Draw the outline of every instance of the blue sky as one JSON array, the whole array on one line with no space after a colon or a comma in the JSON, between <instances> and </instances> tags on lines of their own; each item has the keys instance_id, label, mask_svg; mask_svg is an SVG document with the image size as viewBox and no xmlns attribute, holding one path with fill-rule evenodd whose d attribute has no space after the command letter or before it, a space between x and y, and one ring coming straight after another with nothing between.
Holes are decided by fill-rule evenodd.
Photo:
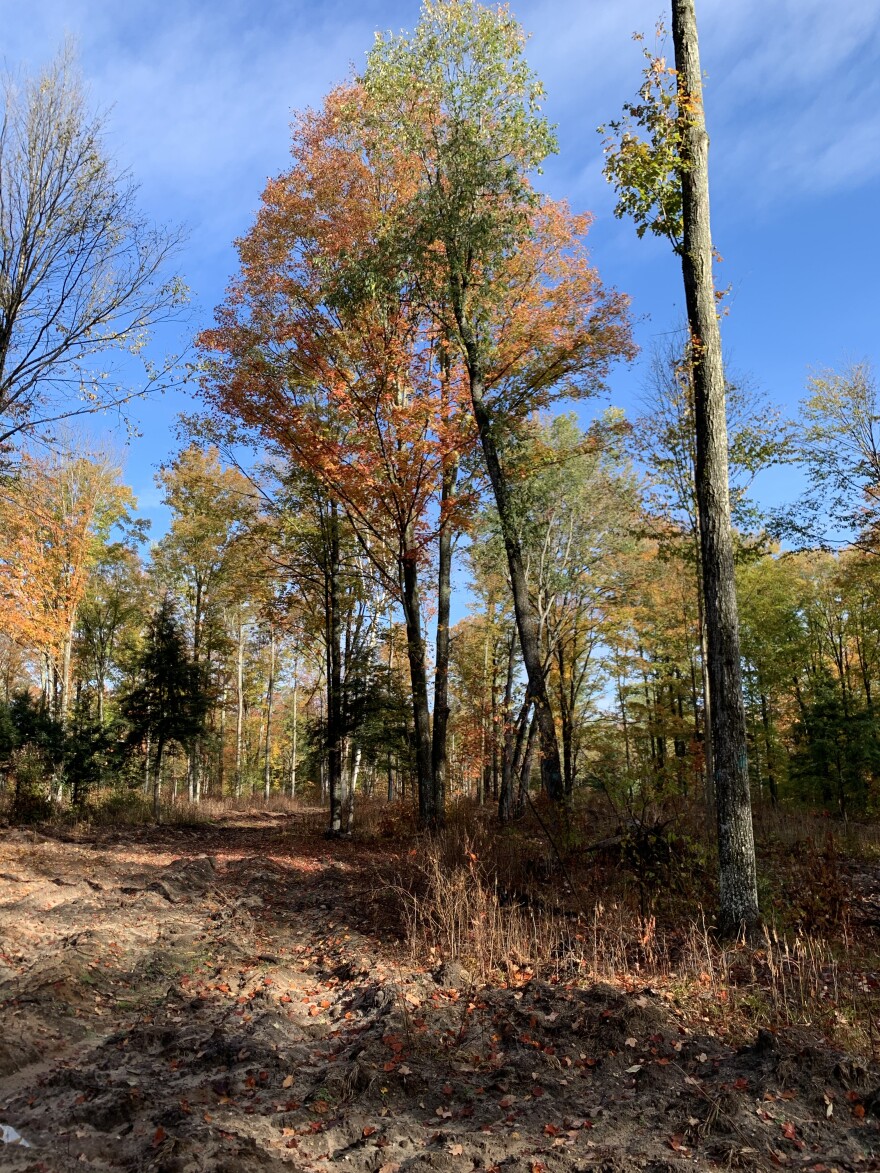
<instances>
[{"instance_id":1,"label":"blue sky","mask_svg":"<svg viewBox=\"0 0 880 1173\"><path fill-rule=\"evenodd\" d=\"M877 216L880 209L880 2L865 0L830 6L826 0L697 0L711 148L713 235L724 259L720 280L733 286L729 314L723 324L726 348L736 368L793 411L811 371L866 358L880 367ZM35 69L72 33L94 105L108 111L108 149L140 182L142 211L157 221L187 224L190 233L178 267L195 295L195 325L207 323L236 264L231 241L248 228L265 181L287 165L289 111L318 103L328 88L360 64L376 29L411 28L418 18L418 0L309 3L304 0L28 0L0 0L5 61ZM612 376L610 401L633 411L642 388L651 342L682 322L681 274L663 241L637 239L631 225L612 218L613 195L602 180L598 124L614 117L638 86L641 58L632 31L651 33L666 0L520 0L511 7L532 35L528 58L547 86L547 113L558 126L560 152L545 168L544 187L596 216L590 246L604 279L631 294L643 359ZM137 410L142 437L127 450L125 475L159 530L164 522L152 473L173 448L175 414L195 406L186 396L167 396ZM778 475L765 488L776 498L786 495L786 481Z\"/></svg>"}]
</instances>

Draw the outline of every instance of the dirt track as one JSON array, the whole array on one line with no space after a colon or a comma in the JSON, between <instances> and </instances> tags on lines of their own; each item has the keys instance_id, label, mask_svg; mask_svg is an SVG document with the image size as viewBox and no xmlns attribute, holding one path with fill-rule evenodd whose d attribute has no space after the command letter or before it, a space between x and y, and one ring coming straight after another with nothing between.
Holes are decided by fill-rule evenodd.
<instances>
[{"instance_id":1,"label":"dirt track","mask_svg":"<svg viewBox=\"0 0 880 1173\"><path fill-rule=\"evenodd\" d=\"M737 1052L693 1031L654 990L624 994L607 986L582 987L561 968L559 982L476 989L458 967L414 968L395 943L385 878L393 873L393 858L354 844L329 844L268 816L241 824L194 830L133 830L67 843L22 831L0 831L0 1123L14 1126L33 1147L0 1146L0 1169L218 1171L343 1168L383 1173L417 1169L543 1171L779 1167L859 1170L880 1168L880 1070L799 1040L764 1037Z\"/></svg>"}]
</instances>

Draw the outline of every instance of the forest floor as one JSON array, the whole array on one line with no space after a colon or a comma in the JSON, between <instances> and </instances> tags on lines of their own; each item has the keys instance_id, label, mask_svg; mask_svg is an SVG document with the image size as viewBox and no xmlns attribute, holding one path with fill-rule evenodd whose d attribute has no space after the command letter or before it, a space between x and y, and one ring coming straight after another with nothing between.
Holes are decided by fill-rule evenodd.
<instances>
[{"instance_id":1,"label":"forest floor","mask_svg":"<svg viewBox=\"0 0 880 1173\"><path fill-rule=\"evenodd\" d=\"M801 1027L731 1040L657 987L592 981L562 968L546 980L522 971L492 984L476 983L456 962L437 965L405 948L393 883L407 850L399 844L324 841L306 819L267 813L224 817L204 826L0 832L0 1124L16 1129L30 1147L0 1143L0 1170L159 1170L165 1173L244 1173L281 1168L399 1173L409 1170L606 1171L785 1167L823 1171L880 1169L880 1067L868 1058L851 1058Z\"/></svg>"}]
</instances>

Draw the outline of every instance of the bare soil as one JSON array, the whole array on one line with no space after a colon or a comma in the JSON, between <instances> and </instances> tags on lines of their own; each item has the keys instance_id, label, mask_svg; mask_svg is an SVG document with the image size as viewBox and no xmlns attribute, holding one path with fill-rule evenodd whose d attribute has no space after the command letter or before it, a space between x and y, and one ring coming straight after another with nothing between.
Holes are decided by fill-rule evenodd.
<instances>
[{"instance_id":1,"label":"bare soil","mask_svg":"<svg viewBox=\"0 0 880 1173\"><path fill-rule=\"evenodd\" d=\"M808 1035L766 1033L733 1050L651 988L626 992L604 984L588 986L561 961L557 978L478 988L458 965L415 965L401 945L390 884L398 863L392 850L325 841L289 816L266 814L195 828L133 828L58 838L24 830L0 830L0 1123L16 1128L31 1147L0 1144L0 1170L156 1170L165 1173L249 1173L253 1170L338 1168L374 1173L411 1170L604 1171L791 1167L822 1171L880 1169L880 1067L834 1051Z\"/></svg>"}]
</instances>

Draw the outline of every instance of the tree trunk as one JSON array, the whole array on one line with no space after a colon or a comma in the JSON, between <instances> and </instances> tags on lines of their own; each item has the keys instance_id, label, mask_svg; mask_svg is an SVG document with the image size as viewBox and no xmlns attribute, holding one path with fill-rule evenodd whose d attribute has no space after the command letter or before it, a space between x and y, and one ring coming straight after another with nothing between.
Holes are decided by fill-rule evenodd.
<instances>
[{"instance_id":1,"label":"tree trunk","mask_svg":"<svg viewBox=\"0 0 880 1173\"><path fill-rule=\"evenodd\" d=\"M228 688L224 682L221 699L217 760L216 793L221 800L224 796L225 786L225 755Z\"/></svg>"},{"instance_id":2,"label":"tree trunk","mask_svg":"<svg viewBox=\"0 0 880 1173\"><path fill-rule=\"evenodd\" d=\"M516 806L516 814L521 816L524 812L531 778L532 764L538 736L537 718L533 715L531 720L519 777L519 791Z\"/></svg>"},{"instance_id":3,"label":"tree trunk","mask_svg":"<svg viewBox=\"0 0 880 1173\"><path fill-rule=\"evenodd\" d=\"M768 781L771 803L775 808L778 804L778 788L773 766L771 738L770 719L766 695L762 691L760 699L765 746L765 752L767 760Z\"/></svg>"},{"instance_id":4,"label":"tree trunk","mask_svg":"<svg viewBox=\"0 0 880 1173\"><path fill-rule=\"evenodd\" d=\"M358 782L362 757L362 747L357 743L353 750L353 760L351 766L347 800L347 822L346 831L349 836L353 833L354 825L355 798L357 782Z\"/></svg>"},{"instance_id":5,"label":"tree trunk","mask_svg":"<svg viewBox=\"0 0 880 1173\"><path fill-rule=\"evenodd\" d=\"M438 589L432 749L433 803L436 824L442 825L444 821L447 786L447 740L450 709L448 695L450 640L451 578L453 544L452 524L448 512L455 486L458 470L458 460L448 460L443 471L438 561Z\"/></svg>"},{"instance_id":6,"label":"tree trunk","mask_svg":"<svg viewBox=\"0 0 880 1173\"><path fill-rule=\"evenodd\" d=\"M298 731L297 725L298 719L298 682L295 664L294 669L293 704L292 737L291 758L291 773L290 778L291 788L290 793L291 799L295 798L297 781L297 753L298 747L297 743Z\"/></svg>"},{"instance_id":7,"label":"tree trunk","mask_svg":"<svg viewBox=\"0 0 880 1173\"><path fill-rule=\"evenodd\" d=\"M342 696L340 566L339 515L337 503L331 501L328 512L328 558L325 578L326 600L327 690L327 777L330 813L328 834L333 838L341 834L342 760L343 723Z\"/></svg>"},{"instance_id":8,"label":"tree trunk","mask_svg":"<svg viewBox=\"0 0 880 1173\"><path fill-rule=\"evenodd\" d=\"M519 537L517 532L510 489L501 463L489 411L484 401L482 376L473 356L468 354L471 398L481 446L494 495L506 551L516 619L523 661L526 671L541 743L541 767L544 790L553 802L562 803L565 797L557 734L547 687L544 659L541 651L539 619L529 593L527 577Z\"/></svg>"},{"instance_id":9,"label":"tree trunk","mask_svg":"<svg viewBox=\"0 0 880 1173\"><path fill-rule=\"evenodd\" d=\"M266 722L264 752L264 801L268 803L271 793L271 751L272 747L271 732L271 722L273 705L275 668L275 631L270 629L270 660L266 699Z\"/></svg>"},{"instance_id":10,"label":"tree trunk","mask_svg":"<svg viewBox=\"0 0 880 1173\"><path fill-rule=\"evenodd\" d=\"M422 633L417 557L411 527L407 529L401 569L402 600L407 638L407 648L410 671L414 726L420 822L423 827L436 826L439 813L434 804L435 795L432 773L432 746L428 700L428 687L424 640Z\"/></svg>"},{"instance_id":11,"label":"tree trunk","mask_svg":"<svg viewBox=\"0 0 880 1173\"><path fill-rule=\"evenodd\" d=\"M67 723L68 712L70 705L70 690L72 663L73 626L65 635L62 650L62 659L58 711L59 723L64 727Z\"/></svg>"},{"instance_id":12,"label":"tree trunk","mask_svg":"<svg viewBox=\"0 0 880 1173\"><path fill-rule=\"evenodd\" d=\"M700 529L711 708L711 732L719 855L720 889L719 928L725 934L753 928L759 920L740 655L733 546L730 519L725 391L720 335L712 270L713 256L709 216L708 141L705 124L694 0L672 0L672 27L679 92L687 101L687 120L682 139L682 202L684 237L681 259L692 351L696 458L695 477Z\"/></svg>"},{"instance_id":13,"label":"tree trunk","mask_svg":"<svg viewBox=\"0 0 880 1173\"><path fill-rule=\"evenodd\" d=\"M236 734L235 783L235 798L240 799L242 791L243 729L244 719L244 696L243 679L244 657L244 627L239 615L238 629L236 686L237 690Z\"/></svg>"},{"instance_id":14,"label":"tree trunk","mask_svg":"<svg viewBox=\"0 0 880 1173\"><path fill-rule=\"evenodd\" d=\"M160 819L161 781L161 772L164 743L163 739L159 738L156 751L156 758L153 776L153 813L157 823Z\"/></svg>"}]
</instances>

